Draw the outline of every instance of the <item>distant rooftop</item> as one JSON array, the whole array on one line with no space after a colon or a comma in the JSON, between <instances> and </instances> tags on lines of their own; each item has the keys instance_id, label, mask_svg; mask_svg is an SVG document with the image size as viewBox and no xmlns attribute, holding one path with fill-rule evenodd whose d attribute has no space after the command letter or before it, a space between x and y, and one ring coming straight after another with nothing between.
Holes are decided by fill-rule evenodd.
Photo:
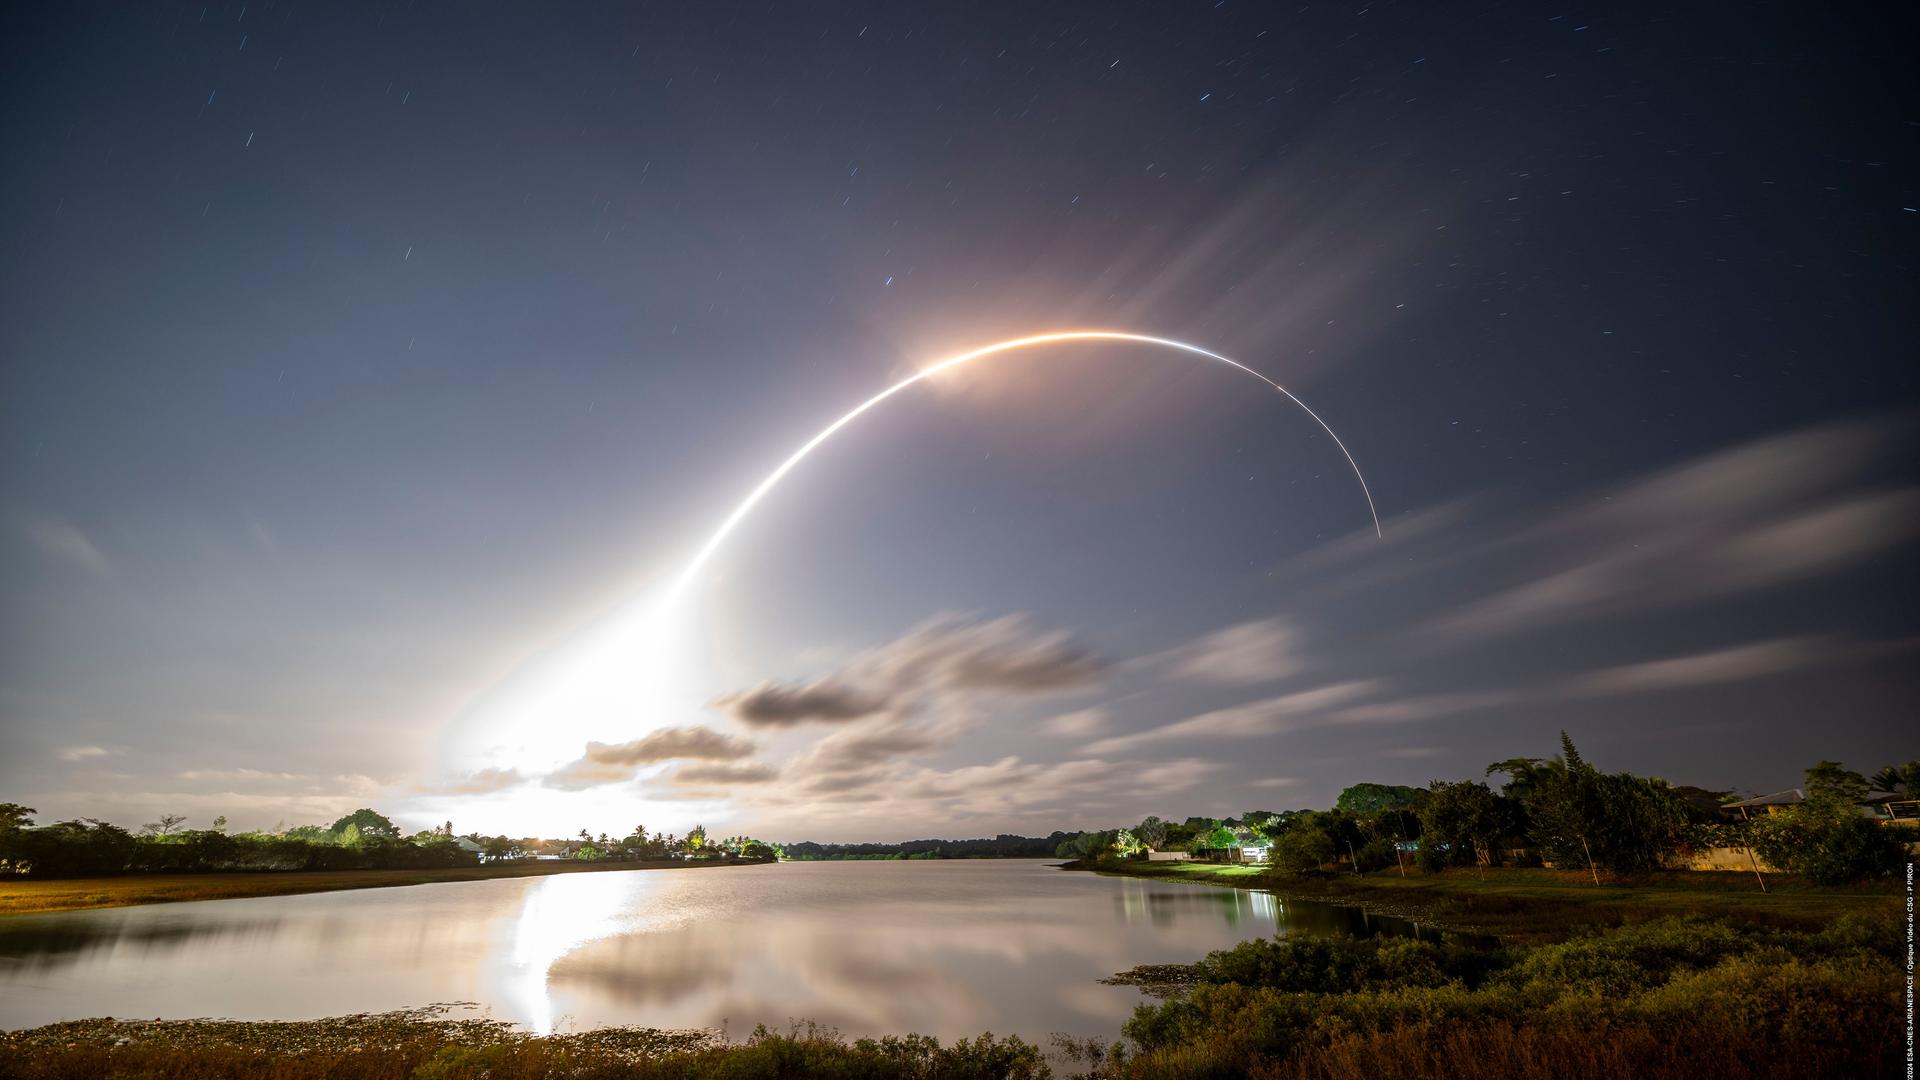
<instances>
[{"instance_id":1,"label":"distant rooftop","mask_svg":"<svg viewBox=\"0 0 1920 1080\"><path fill-rule=\"evenodd\" d=\"M1726 809L1754 808L1778 805L1794 805L1805 799L1803 790L1795 788L1759 796L1725 805Z\"/></svg>"},{"instance_id":2,"label":"distant rooftop","mask_svg":"<svg viewBox=\"0 0 1920 1080\"><path fill-rule=\"evenodd\" d=\"M1806 798L1802 789L1795 788L1725 804L1723 809L1757 808L1798 804ZM1879 790L1873 790L1865 793L1857 802L1862 806L1914 801L1911 796Z\"/></svg>"}]
</instances>

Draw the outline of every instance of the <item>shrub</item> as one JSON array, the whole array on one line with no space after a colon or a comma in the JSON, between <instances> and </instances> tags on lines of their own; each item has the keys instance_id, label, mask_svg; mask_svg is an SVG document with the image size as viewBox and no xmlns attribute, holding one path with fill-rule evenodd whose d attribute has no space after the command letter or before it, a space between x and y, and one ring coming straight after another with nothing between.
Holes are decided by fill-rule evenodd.
<instances>
[{"instance_id":1,"label":"shrub","mask_svg":"<svg viewBox=\"0 0 1920 1080\"><path fill-rule=\"evenodd\" d=\"M1276 868L1297 873L1317 869L1335 857L1334 841L1320 828L1309 826L1298 826L1278 836L1272 841L1271 858Z\"/></svg>"},{"instance_id":2,"label":"shrub","mask_svg":"<svg viewBox=\"0 0 1920 1080\"><path fill-rule=\"evenodd\" d=\"M1769 863L1801 875L1818 884L1838 884L1858 880L1889 877L1902 872L1908 854L1905 847L1891 830L1859 814L1850 804L1815 798L1754 821L1752 828L1754 850Z\"/></svg>"},{"instance_id":3,"label":"shrub","mask_svg":"<svg viewBox=\"0 0 1920 1080\"><path fill-rule=\"evenodd\" d=\"M1903 1029L1903 928L1888 920L1845 919L1818 933L1766 930L1693 917L1662 919L1530 949L1482 948L1380 938L1248 942L1194 964L1191 989L1160 1004L1141 1006L1123 1030L1137 1052L1126 1063L1125 1076L1357 1078L1384 1075L1411 1077L1661 1077L1683 1080L1706 1075L1829 1077L1880 1075L1897 1060Z\"/></svg>"}]
</instances>

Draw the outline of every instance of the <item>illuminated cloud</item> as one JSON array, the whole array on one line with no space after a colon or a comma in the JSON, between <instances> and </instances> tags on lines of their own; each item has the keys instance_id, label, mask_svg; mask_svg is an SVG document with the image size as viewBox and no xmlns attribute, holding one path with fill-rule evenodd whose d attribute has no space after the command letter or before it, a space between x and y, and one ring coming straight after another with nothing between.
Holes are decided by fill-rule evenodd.
<instances>
[{"instance_id":1,"label":"illuminated cloud","mask_svg":"<svg viewBox=\"0 0 1920 1080\"><path fill-rule=\"evenodd\" d=\"M941 747L946 741L934 731L896 721L889 721L840 730L823 739L798 760L796 771L807 774L838 774L858 771L896 759L921 754Z\"/></svg>"},{"instance_id":2,"label":"illuminated cloud","mask_svg":"<svg viewBox=\"0 0 1920 1080\"><path fill-rule=\"evenodd\" d=\"M767 728L790 727L808 723L833 723L851 721L879 713L889 707L886 699L829 679L823 679L799 685L764 683L760 687L720 697L712 704L725 710L736 720L750 727Z\"/></svg>"},{"instance_id":3,"label":"illuminated cloud","mask_svg":"<svg viewBox=\"0 0 1920 1080\"><path fill-rule=\"evenodd\" d=\"M1705 686L1767 677L1799 669L1836 657L1835 643L1815 638L1789 638L1748 644L1688 655L1615 667L1581 676L1572 681L1569 690L1576 695L1606 696Z\"/></svg>"},{"instance_id":4,"label":"illuminated cloud","mask_svg":"<svg viewBox=\"0 0 1920 1080\"><path fill-rule=\"evenodd\" d=\"M1327 724L1377 724L1408 723L1434 719L1511 704L1527 696L1519 691L1491 691L1438 693L1356 705L1327 712L1322 719Z\"/></svg>"},{"instance_id":5,"label":"illuminated cloud","mask_svg":"<svg viewBox=\"0 0 1920 1080\"><path fill-rule=\"evenodd\" d=\"M1292 674L1299 669L1299 634L1285 619L1273 618L1246 622L1216 631L1142 662L1161 665L1171 677L1202 684L1228 685L1249 684L1270 681Z\"/></svg>"},{"instance_id":6,"label":"illuminated cloud","mask_svg":"<svg viewBox=\"0 0 1920 1080\"><path fill-rule=\"evenodd\" d=\"M1254 701L1197 715L1179 722L1128 735L1100 740L1086 747L1087 754L1124 754L1157 744L1197 739L1246 738L1271 735L1294 729L1323 716L1336 707L1379 689L1379 681L1363 678Z\"/></svg>"},{"instance_id":7,"label":"illuminated cloud","mask_svg":"<svg viewBox=\"0 0 1920 1080\"><path fill-rule=\"evenodd\" d=\"M300 775L279 771L272 771L243 767L224 769L195 769L183 771L178 774L180 779L195 782L241 783L283 783L308 779Z\"/></svg>"},{"instance_id":8,"label":"illuminated cloud","mask_svg":"<svg viewBox=\"0 0 1920 1080\"><path fill-rule=\"evenodd\" d=\"M878 679L898 692L911 693L925 690L986 691L1039 695L1096 686L1109 665L1077 647L1065 631L1035 632L1024 615L1015 614L979 623L966 623L950 617L934 620L874 654L869 660Z\"/></svg>"},{"instance_id":9,"label":"illuminated cloud","mask_svg":"<svg viewBox=\"0 0 1920 1080\"><path fill-rule=\"evenodd\" d=\"M96 573L109 569L109 562L87 534L66 520L48 515L28 514L17 518L19 526L31 542L48 558L78 566Z\"/></svg>"},{"instance_id":10,"label":"illuminated cloud","mask_svg":"<svg viewBox=\"0 0 1920 1080\"><path fill-rule=\"evenodd\" d=\"M62 761L71 762L77 762L106 756L110 753L107 749L94 745L82 745L62 748L56 752L56 756Z\"/></svg>"},{"instance_id":11,"label":"illuminated cloud","mask_svg":"<svg viewBox=\"0 0 1920 1080\"><path fill-rule=\"evenodd\" d=\"M1002 831L1010 826L1044 832L1057 828L1098 827L1103 815L1132 816L1141 798L1169 798L1215 780L1225 767L1218 762L1183 757L1146 765L1085 758L1056 762L1027 761L1016 755L1003 755L991 761L943 769L900 763L849 773L794 779L792 769L779 786L754 796L755 808L780 820L792 812L804 813L817 827L861 829L870 836L874 821L915 822L914 829L938 827L941 832L955 836L971 830Z\"/></svg>"},{"instance_id":12,"label":"illuminated cloud","mask_svg":"<svg viewBox=\"0 0 1920 1080\"><path fill-rule=\"evenodd\" d=\"M1040 730L1049 735L1067 738L1088 738L1102 734L1112 727L1112 719L1107 710L1100 707L1092 707L1048 718L1040 724Z\"/></svg>"},{"instance_id":13,"label":"illuminated cloud","mask_svg":"<svg viewBox=\"0 0 1920 1080\"><path fill-rule=\"evenodd\" d=\"M1469 534L1436 538L1435 546L1452 546L1459 561L1498 559L1499 565L1527 568L1524 575L1425 622L1422 632L1436 643L1499 635L1740 594L1818 577L1888 551L1920 534L1920 488L1857 492L1863 470L1892 460L1903 423L1884 419L1823 426L1755 441L1626 483L1530 525L1476 539Z\"/></svg>"},{"instance_id":14,"label":"illuminated cloud","mask_svg":"<svg viewBox=\"0 0 1920 1080\"><path fill-rule=\"evenodd\" d=\"M1730 540L1702 582L1703 590L1728 591L1766 586L1815 575L1898 545L1920 533L1920 490L1906 490L1855 497L1774 520Z\"/></svg>"},{"instance_id":15,"label":"illuminated cloud","mask_svg":"<svg viewBox=\"0 0 1920 1080\"><path fill-rule=\"evenodd\" d=\"M479 771L443 789L443 794L469 795L491 794L523 783L527 780L514 768L487 768Z\"/></svg>"},{"instance_id":16,"label":"illuminated cloud","mask_svg":"<svg viewBox=\"0 0 1920 1080\"><path fill-rule=\"evenodd\" d=\"M982 622L968 622L949 615L925 623L895 641L855 657L843 671L803 683L768 684L719 698L712 703L746 726L760 728L790 727L810 723L848 723L888 713L909 714L932 697L962 698L974 695L1042 696L1097 685L1109 665L1075 646L1067 633L1033 631L1024 615L1012 615Z\"/></svg>"},{"instance_id":17,"label":"illuminated cloud","mask_svg":"<svg viewBox=\"0 0 1920 1080\"><path fill-rule=\"evenodd\" d=\"M681 785L716 785L761 784L773 781L780 776L780 770L768 765L757 763L735 764L720 762L681 766L668 776L670 782Z\"/></svg>"},{"instance_id":18,"label":"illuminated cloud","mask_svg":"<svg viewBox=\"0 0 1920 1080\"><path fill-rule=\"evenodd\" d=\"M656 730L639 739L619 744L589 742L582 758L545 777L546 786L569 790L579 790L633 779L643 767L675 760L732 761L750 756L756 748L753 742L701 727L675 727Z\"/></svg>"}]
</instances>

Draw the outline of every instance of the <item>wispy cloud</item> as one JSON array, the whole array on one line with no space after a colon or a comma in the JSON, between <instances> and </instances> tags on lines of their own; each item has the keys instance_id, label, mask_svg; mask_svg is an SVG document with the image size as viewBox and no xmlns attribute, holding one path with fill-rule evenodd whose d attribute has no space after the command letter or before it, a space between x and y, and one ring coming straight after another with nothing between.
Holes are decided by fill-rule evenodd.
<instances>
[{"instance_id":1,"label":"wispy cloud","mask_svg":"<svg viewBox=\"0 0 1920 1080\"><path fill-rule=\"evenodd\" d=\"M1864 661L1914 651L1920 644L1910 639L1865 642L1823 637L1794 637L1747 643L1683 655L1611 667L1577 676L1567 682L1566 694L1598 697L1685 689L1768 678L1822 665Z\"/></svg>"},{"instance_id":2,"label":"wispy cloud","mask_svg":"<svg viewBox=\"0 0 1920 1080\"><path fill-rule=\"evenodd\" d=\"M1527 697L1525 692L1517 690L1486 690L1478 691L1437 693L1362 704L1327 711L1322 718L1328 724L1379 724L1408 723L1429 720L1512 704Z\"/></svg>"},{"instance_id":3,"label":"wispy cloud","mask_svg":"<svg viewBox=\"0 0 1920 1080\"><path fill-rule=\"evenodd\" d=\"M1168 651L1144 659L1135 664L1160 667L1176 679L1204 684L1235 685L1272 681L1294 673L1300 666L1300 634L1288 621L1277 617L1246 622L1217 630Z\"/></svg>"},{"instance_id":4,"label":"wispy cloud","mask_svg":"<svg viewBox=\"0 0 1920 1080\"><path fill-rule=\"evenodd\" d=\"M880 713L889 707L888 698L829 679L823 679L803 684L783 684L764 683L758 687L719 698L712 704L725 710L737 721L751 727L767 728L790 727L808 723L834 723L854 720Z\"/></svg>"},{"instance_id":5,"label":"wispy cloud","mask_svg":"<svg viewBox=\"0 0 1920 1080\"><path fill-rule=\"evenodd\" d=\"M78 527L60 517L38 514L25 514L17 519L19 526L28 539L48 558L80 567L98 574L109 569L109 562L89 536Z\"/></svg>"},{"instance_id":6,"label":"wispy cloud","mask_svg":"<svg viewBox=\"0 0 1920 1080\"><path fill-rule=\"evenodd\" d=\"M682 785L715 785L764 784L774 780L780 776L780 769L761 763L703 763L683 766L669 774L669 782Z\"/></svg>"},{"instance_id":7,"label":"wispy cloud","mask_svg":"<svg viewBox=\"0 0 1920 1080\"><path fill-rule=\"evenodd\" d=\"M1109 730L1112 725L1112 719L1108 711L1101 707L1091 707L1048 718L1040 723L1040 730L1049 735L1066 738L1089 738Z\"/></svg>"},{"instance_id":8,"label":"wispy cloud","mask_svg":"<svg viewBox=\"0 0 1920 1080\"><path fill-rule=\"evenodd\" d=\"M820 741L796 761L794 772L807 775L852 773L897 759L916 756L939 748L946 743L941 732L895 719L865 724L836 731Z\"/></svg>"},{"instance_id":9,"label":"wispy cloud","mask_svg":"<svg viewBox=\"0 0 1920 1080\"><path fill-rule=\"evenodd\" d=\"M1441 536L1436 542L1460 548L1468 558L1492 558L1517 572L1518 579L1425 621L1423 632L1436 642L1512 634L1524 630L1744 593L1810 579L1888 551L1920 534L1920 489L1852 490L1868 463L1888 460L1905 424L1885 419L1826 426L1763 439L1628 482L1537 522L1478 539L1470 535Z\"/></svg>"},{"instance_id":10,"label":"wispy cloud","mask_svg":"<svg viewBox=\"0 0 1920 1080\"><path fill-rule=\"evenodd\" d=\"M108 756L111 751L96 745L81 745L62 748L56 752L57 759L68 762L78 762Z\"/></svg>"},{"instance_id":11,"label":"wispy cloud","mask_svg":"<svg viewBox=\"0 0 1920 1080\"><path fill-rule=\"evenodd\" d=\"M812 723L848 723L887 713L907 715L935 696L954 698L975 695L1042 696L1096 685L1109 665L1074 645L1068 633L1035 631L1023 615L1012 615L982 622L970 622L948 615L923 624L895 641L858 655L841 671L801 683L768 683L717 699L713 704L749 727L776 728Z\"/></svg>"},{"instance_id":12,"label":"wispy cloud","mask_svg":"<svg viewBox=\"0 0 1920 1080\"><path fill-rule=\"evenodd\" d=\"M1197 739L1240 739L1276 734L1293 729L1309 719L1320 717L1335 707L1380 689L1378 680L1362 679L1343 682L1255 701L1207 712L1167 725L1132 734L1100 740L1086 747L1086 753L1101 755L1122 754L1157 744Z\"/></svg>"},{"instance_id":13,"label":"wispy cloud","mask_svg":"<svg viewBox=\"0 0 1920 1080\"><path fill-rule=\"evenodd\" d=\"M443 794L468 795L491 794L517 786L528 780L514 768L487 768L479 771L442 789Z\"/></svg>"},{"instance_id":14,"label":"wispy cloud","mask_svg":"<svg viewBox=\"0 0 1920 1080\"><path fill-rule=\"evenodd\" d=\"M178 774L180 779L192 782L239 783L267 783L282 784L308 779L300 775L286 772L242 767L219 769L195 769L183 771Z\"/></svg>"}]
</instances>

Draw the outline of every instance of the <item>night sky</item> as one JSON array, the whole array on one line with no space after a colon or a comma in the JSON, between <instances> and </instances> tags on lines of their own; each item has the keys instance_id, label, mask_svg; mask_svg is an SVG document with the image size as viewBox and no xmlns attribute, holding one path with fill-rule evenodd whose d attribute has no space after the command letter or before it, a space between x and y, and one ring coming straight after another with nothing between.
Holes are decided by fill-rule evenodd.
<instances>
[{"instance_id":1,"label":"night sky","mask_svg":"<svg viewBox=\"0 0 1920 1080\"><path fill-rule=\"evenodd\" d=\"M1780 4L1555 9L1523 4L394 4L137 2L9 5L1 19L0 358L0 799L135 825L164 811L264 828L376 804L407 822L522 834L691 826L820 841L1032 831L1325 804L1347 783L1479 777L1490 760L1555 753L1564 727L1593 763L1716 788L1777 791L1822 757L1867 770L1914 757L1920 618L1912 553L1920 519L1914 330L1920 125L1908 22ZM715 555L666 638L621 636L738 501L795 447L885 385L947 355L1013 336L1088 326L1194 341L1285 383L1337 430L1372 484L1384 541L1340 452L1299 409L1223 365L1136 346L1065 344L987 359L890 400L809 457Z\"/></svg>"}]
</instances>

